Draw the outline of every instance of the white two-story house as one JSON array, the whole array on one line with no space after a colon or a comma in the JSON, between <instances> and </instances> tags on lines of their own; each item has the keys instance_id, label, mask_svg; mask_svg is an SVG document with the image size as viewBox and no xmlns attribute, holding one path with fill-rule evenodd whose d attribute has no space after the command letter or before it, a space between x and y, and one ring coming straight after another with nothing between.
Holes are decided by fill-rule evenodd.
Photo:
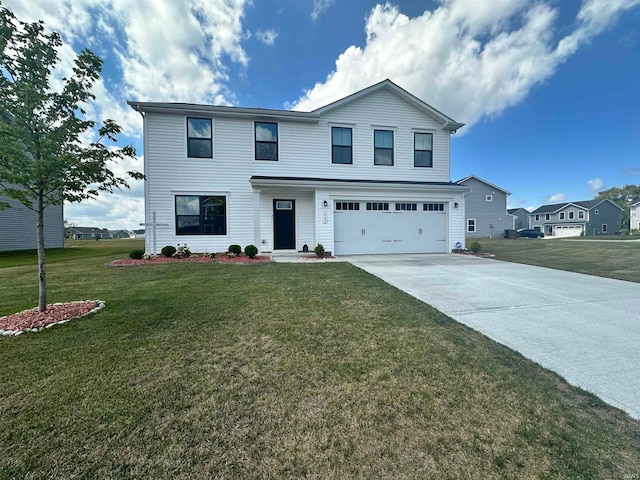
<instances>
[{"instance_id":1,"label":"white two-story house","mask_svg":"<svg viewBox=\"0 0 640 480\"><path fill-rule=\"evenodd\" d=\"M128 102L144 119L145 216L147 225L147 251L159 250L164 245L188 244L192 251L224 252L232 244L257 246L261 252L300 251L306 244L311 251L318 244L335 254L448 252L465 243L464 214L464 195L470 188L450 182L450 136L463 126L391 82L386 80L311 112L172 103Z\"/></svg>"}]
</instances>

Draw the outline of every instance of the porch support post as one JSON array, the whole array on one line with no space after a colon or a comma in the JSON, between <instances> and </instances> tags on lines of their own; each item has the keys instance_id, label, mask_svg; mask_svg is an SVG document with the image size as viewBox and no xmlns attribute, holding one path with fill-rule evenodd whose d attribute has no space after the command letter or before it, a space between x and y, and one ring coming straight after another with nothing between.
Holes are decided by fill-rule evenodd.
<instances>
[{"instance_id":1,"label":"porch support post","mask_svg":"<svg viewBox=\"0 0 640 480\"><path fill-rule=\"evenodd\" d=\"M258 249L259 252L263 252L262 251L263 246L261 242L261 226L260 219L261 221L260 208L260 201L261 193L259 189L254 189L253 194L254 226L254 244Z\"/></svg>"}]
</instances>

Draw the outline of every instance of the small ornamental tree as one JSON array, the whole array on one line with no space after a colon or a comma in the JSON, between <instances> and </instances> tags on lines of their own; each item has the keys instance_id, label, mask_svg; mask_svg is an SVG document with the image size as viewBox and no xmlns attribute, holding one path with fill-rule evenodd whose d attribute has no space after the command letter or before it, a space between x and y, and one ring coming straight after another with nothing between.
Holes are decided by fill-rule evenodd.
<instances>
[{"instance_id":1,"label":"small ornamental tree","mask_svg":"<svg viewBox=\"0 0 640 480\"><path fill-rule=\"evenodd\" d=\"M46 33L43 22L26 23L18 20L12 12L0 4L0 194L18 201L37 214L36 234L37 240L39 291L39 311L46 310L46 281L44 235L44 211L49 206L96 197L100 191L113 192L115 188L128 187L127 181L116 176L109 168L109 163L135 157L135 149L131 146L120 148L105 145L105 141L115 142L122 128L115 122L107 119L102 123L86 118L85 107L96 98L92 91L94 83L100 78L102 60L87 48L76 56L72 74L54 82L54 70L59 61L57 50L63 45L58 33ZM142 179L143 175L138 172L128 172L129 178ZM81 142L93 133L96 139L88 144ZM62 86L54 89L53 84ZM5 202L0 208L8 207Z\"/></svg>"}]
</instances>

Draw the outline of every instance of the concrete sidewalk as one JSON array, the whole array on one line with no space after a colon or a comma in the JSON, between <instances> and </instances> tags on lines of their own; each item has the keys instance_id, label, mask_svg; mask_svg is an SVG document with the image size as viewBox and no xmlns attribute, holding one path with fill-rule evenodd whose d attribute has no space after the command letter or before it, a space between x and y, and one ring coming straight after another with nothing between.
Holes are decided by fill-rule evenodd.
<instances>
[{"instance_id":1,"label":"concrete sidewalk","mask_svg":"<svg viewBox=\"0 0 640 480\"><path fill-rule=\"evenodd\" d=\"M627 412L633 418L640 419L640 284L482 258L459 255L369 255L341 257L495 340L521 353L526 357L559 374L571 383L595 394L604 401Z\"/></svg>"}]
</instances>

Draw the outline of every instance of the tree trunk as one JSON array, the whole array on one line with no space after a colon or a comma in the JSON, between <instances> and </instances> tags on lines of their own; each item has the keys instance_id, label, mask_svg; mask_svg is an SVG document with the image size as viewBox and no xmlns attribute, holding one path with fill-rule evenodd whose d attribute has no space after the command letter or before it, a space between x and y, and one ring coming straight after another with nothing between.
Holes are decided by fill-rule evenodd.
<instances>
[{"instance_id":1,"label":"tree trunk","mask_svg":"<svg viewBox=\"0 0 640 480\"><path fill-rule=\"evenodd\" d=\"M38 307L41 312L46 310L47 303L46 292L46 281L45 258L44 227L44 206L43 195L40 191L37 201L37 224L36 228L37 232L37 246L38 266L39 288L39 296Z\"/></svg>"}]
</instances>

